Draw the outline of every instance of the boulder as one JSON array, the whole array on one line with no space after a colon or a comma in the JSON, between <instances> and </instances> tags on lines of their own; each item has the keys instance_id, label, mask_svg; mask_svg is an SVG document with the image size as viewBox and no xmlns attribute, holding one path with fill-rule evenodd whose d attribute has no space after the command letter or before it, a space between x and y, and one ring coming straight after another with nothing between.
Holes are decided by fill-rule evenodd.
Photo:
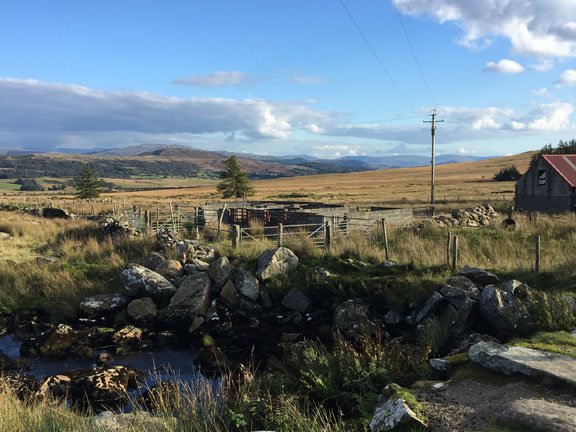
<instances>
[{"instance_id":1,"label":"boulder","mask_svg":"<svg viewBox=\"0 0 576 432\"><path fill-rule=\"evenodd\" d=\"M156 272L160 265L166 261L166 258L158 252L150 252L147 256L136 261L136 263L141 265L155 272Z\"/></svg>"},{"instance_id":2,"label":"boulder","mask_svg":"<svg viewBox=\"0 0 576 432\"><path fill-rule=\"evenodd\" d=\"M235 286L233 281L228 280L222 289L220 293L220 298L227 307L234 308L238 307L239 298L238 293Z\"/></svg>"},{"instance_id":3,"label":"boulder","mask_svg":"<svg viewBox=\"0 0 576 432\"><path fill-rule=\"evenodd\" d=\"M260 285L258 280L248 272L240 269L237 273L235 279L235 285L238 292L253 301L257 301L260 295Z\"/></svg>"},{"instance_id":4,"label":"boulder","mask_svg":"<svg viewBox=\"0 0 576 432\"><path fill-rule=\"evenodd\" d=\"M407 429L410 428L426 427L425 423L418 416L408 405L398 392L401 387L395 384L391 384L385 387L384 394L380 396L376 406L374 415L369 425L370 432L380 432L393 430L402 427Z\"/></svg>"},{"instance_id":5,"label":"boulder","mask_svg":"<svg viewBox=\"0 0 576 432\"><path fill-rule=\"evenodd\" d=\"M378 333L379 328L375 323L370 320L368 306L358 303L347 301L336 308L333 321L333 325L334 329L341 332L346 337L357 341Z\"/></svg>"},{"instance_id":6,"label":"boulder","mask_svg":"<svg viewBox=\"0 0 576 432\"><path fill-rule=\"evenodd\" d=\"M439 292L435 292L426 302L416 317L415 322L418 323L422 321L427 318L431 317L439 312L443 309L447 307L448 302Z\"/></svg>"},{"instance_id":7,"label":"boulder","mask_svg":"<svg viewBox=\"0 0 576 432\"><path fill-rule=\"evenodd\" d=\"M106 432L124 432L130 430L141 430L145 431L152 430L161 430L167 428L174 431L177 427L175 419L153 417L150 413L143 411L133 411L129 413L116 413L108 410L100 413L94 417L93 422L99 431Z\"/></svg>"},{"instance_id":8,"label":"boulder","mask_svg":"<svg viewBox=\"0 0 576 432\"><path fill-rule=\"evenodd\" d=\"M220 257L209 265L208 273L210 277L214 284L214 288L218 290L222 288L231 275L236 268L230 264L227 257Z\"/></svg>"},{"instance_id":9,"label":"boulder","mask_svg":"<svg viewBox=\"0 0 576 432\"><path fill-rule=\"evenodd\" d=\"M494 274L482 269L469 266L466 266L459 271L458 276L465 276L473 282L478 284L482 286L493 284L500 284L500 279Z\"/></svg>"},{"instance_id":10,"label":"boulder","mask_svg":"<svg viewBox=\"0 0 576 432\"><path fill-rule=\"evenodd\" d=\"M221 350L214 346L209 346L202 349L194 360L194 364L198 367L201 373L210 378L213 378L219 376L230 367L230 362L226 356Z\"/></svg>"},{"instance_id":11,"label":"boulder","mask_svg":"<svg viewBox=\"0 0 576 432\"><path fill-rule=\"evenodd\" d=\"M79 310L81 315L89 318L108 317L112 316L124 308L128 304L128 299L125 295L119 294L103 294L88 297L81 302L79 306Z\"/></svg>"},{"instance_id":12,"label":"boulder","mask_svg":"<svg viewBox=\"0 0 576 432\"><path fill-rule=\"evenodd\" d=\"M177 245L177 250L178 258L182 263L186 263L192 261L196 255L196 251L193 242L187 240Z\"/></svg>"},{"instance_id":13,"label":"boulder","mask_svg":"<svg viewBox=\"0 0 576 432\"><path fill-rule=\"evenodd\" d=\"M307 310L310 305L310 299L299 290L295 288L291 288L282 300L282 304L285 308L303 313Z\"/></svg>"},{"instance_id":14,"label":"boulder","mask_svg":"<svg viewBox=\"0 0 576 432\"><path fill-rule=\"evenodd\" d=\"M94 356L94 352L90 346L87 332L75 331L69 326L64 324L60 324L55 328L50 330L42 334L38 338L25 341L20 348L20 354L24 357L45 357L59 359L69 357L92 359Z\"/></svg>"},{"instance_id":15,"label":"boulder","mask_svg":"<svg viewBox=\"0 0 576 432\"><path fill-rule=\"evenodd\" d=\"M194 264L198 270L198 271L202 272L204 271L208 271L210 266L209 263L206 262L196 258L192 260L192 264Z\"/></svg>"},{"instance_id":16,"label":"boulder","mask_svg":"<svg viewBox=\"0 0 576 432\"><path fill-rule=\"evenodd\" d=\"M69 219L71 218L71 214L65 209L51 207L47 207L42 209L42 217L47 218L52 218Z\"/></svg>"},{"instance_id":17,"label":"boulder","mask_svg":"<svg viewBox=\"0 0 576 432\"><path fill-rule=\"evenodd\" d=\"M284 274L298 265L298 257L289 249L284 247L280 247L275 249L266 249L261 255L258 260L258 269L257 274L262 281L271 277L276 277Z\"/></svg>"},{"instance_id":18,"label":"boulder","mask_svg":"<svg viewBox=\"0 0 576 432\"><path fill-rule=\"evenodd\" d=\"M240 309L250 315L256 315L262 313L264 309L264 306L260 304L245 297L241 297L239 298L239 302L238 304Z\"/></svg>"},{"instance_id":19,"label":"boulder","mask_svg":"<svg viewBox=\"0 0 576 432\"><path fill-rule=\"evenodd\" d=\"M508 375L522 375L549 385L563 384L576 391L576 358L564 355L541 351L534 349L514 346L508 347L492 342L479 342L469 349L470 360L497 373Z\"/></svg>"},{"instance_id":20,"label":"boulder","mask_svg":"<svg viewBox=\"0 0 576 432\"><path fill-rule=\"evenodd\" d=\"M128 325L114 333L112 337L113 343L119 345L123 347L138 347L141 343L143 334L142 330L132 325Z\"/></svg>"},{"instance_id":21,"label":"boulder","mask_svg":"<svg viewBox=\"0 0 576 432\"><path fill-rule=\"evenodd\" d=\"M70 379L68 395L74 404L79 403L83 405L90 403L91 406L116 408L124 405L129 399L129 395L128 390L138 388L145 375L140 371L123 366L116 366L112 367L107 367L67 372L62 374Z\"/></svg>"},{"instance_id":22,"label":"boulder","mask_svg":"<svg viewBox=\"0 0 576 432\"><path fill-rule=\"evenodd\" d=\"M5 354L0 351L0 372L3 372L11 370L20 370L18 371L26 370L30 370L30 364L26 360L14 359L9 356L10 355Z\"/></svg>"},{"instance_id":23,"label":"boulder","mask_svg":"<svg viewBox=\"0 0 576 432\"><path fill-rule=\"evenodd\" d=\"M147 296L161 300L169 298L176 292L176 287L160 274L152 271L147 268L137 264L129 264L121 273L120 277L127 293L131 297L142 297Z\"/></svg>"},{"instance_id":24,"label":"boulder","mask_svg":"<svg viewBox=\"0 0 576 432\"><path fill-rule=\"evenodd\" d=\"M127 309L128 316L134 321L139 324L144 324L152 322L156 318L157 314L157 309L156 305L152 299L148 297L144 297L146 298L136 299L129 303Z\"/></svg>"},{"instance_id":25,"label":"boulder","mask_svg":"<svg viewBox=\"0 0 576 432\"><path fill-rule=\"evenodd\" d=\"M5 232L0 232L0 240L7 240L11 238L10 234Z\"/></svg>"},{"instance_id":26,"label":"boulder","mask_svg":"<svg viewBox=\"0 0 576 432\"><path fill-rule=\"evenodd\" d=\"M176 279L184 274L184 270L180 261L174 260L167 260L158 266L156 272L159 274L170 280Z\"/></svg>"},{"instance_id":27,"label":"boulder","mask_svg":"<svg viewBox=\"0 0 576 432\"><path fill-rule=\"evenodd\" d=\"M498 424L512 428L515 430L526 430L544 432L576 432L576 408L539 399L519 399L507 404L499 412L496 416L496 420Z\"/></svg>"},{"instance_id":28,"label":"boulder","mask_svg":"<svg viewBox=\"0 0 576 432\"><path fill-rule=\"evenodd\" d=\"M497 332L508 334L524 334L528 333L531 327L530 318L526 306L512 294L501 289L493 285L490 285L485 287L481 295L479 304L480 308L480 312L485 321Z\"/></svg>"},{"instance_id":29,"label":"boulder","mask_svg":"<svg viewBox=\"0 0 576 432\"><path fill-rule=\"evenodd\" d=\"M168 307L166 319L170 322L177 323L181 322L188 324L192 321L194 317L205 315L211 302L210 292L212 283L207 273L203 272L193 276L187 277L182 283L172 298Z\"/></svg>"},{"instance_id":30,"label":"boulder","mask_svg":"<svg viewBox=\"0 0 576 432\"><path fill-rule=\"evenodd\" d=\"M200 272L197 267L193 264L189 263L185 263L183 267L184 271L184 274L188 276L192 276L197 274Z\"/></svg>"}]
</instances>

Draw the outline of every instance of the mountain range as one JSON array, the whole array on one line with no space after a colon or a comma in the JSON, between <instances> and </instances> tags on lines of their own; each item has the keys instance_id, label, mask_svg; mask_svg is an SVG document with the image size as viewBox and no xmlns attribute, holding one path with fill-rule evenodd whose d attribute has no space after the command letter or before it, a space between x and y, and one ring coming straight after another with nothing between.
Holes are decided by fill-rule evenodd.
<instances>
[{"instance_id":1,"label":"mountain range","mask_svg":"<svg viewBox=\"0 0 576 432\"><path fill-rule=\"evenodd\" d=\"M252 178L265 178L335 173L340 173L421 166L430 164L430 157L418 155L400 155L376 157L372 156L349 156L336 159L321 159L306 155L272 156L233 152L200 150L185 146L154 144L139 145L88 153L25 153L18 149L0 152L0 178L35 177L50 177L63 178L77 176L85 164L89 164L100 176L108 178L129 178L135 176L176 176L210 178L216 178L223 167L223 161L234 154ZM464 155L441 155L436 158L436 164L442 164L479 160L490 158Z\"/></svg>"}]
</instances>

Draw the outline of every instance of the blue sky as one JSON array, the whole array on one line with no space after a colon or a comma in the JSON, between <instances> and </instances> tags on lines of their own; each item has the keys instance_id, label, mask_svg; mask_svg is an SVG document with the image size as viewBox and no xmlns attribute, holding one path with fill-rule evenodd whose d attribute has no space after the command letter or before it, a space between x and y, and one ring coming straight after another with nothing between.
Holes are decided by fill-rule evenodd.
<instances>
[{"instance_id":1,"label":"blue sky","mask_svg":"<svg viewBox=\"0 0 576 432\"><path fill-rule=\"evenodd\" d=\"M477 155L503 155L539 148L548 143L574 138L574 91L576 87L576 5L573 0L493 0L487 3L470 0L378 0L256 1L110 1L88 2L56 0L51 2L3 0L0 10L0 148L21 148L51 151L70 149L100 149L147 143L184 144L203 149L274 154L309 154L321 157L429 152L430 133L423 121L435 109L443 120L437 135L438 153L457 153Z\"/></svg>"}]
</instances>

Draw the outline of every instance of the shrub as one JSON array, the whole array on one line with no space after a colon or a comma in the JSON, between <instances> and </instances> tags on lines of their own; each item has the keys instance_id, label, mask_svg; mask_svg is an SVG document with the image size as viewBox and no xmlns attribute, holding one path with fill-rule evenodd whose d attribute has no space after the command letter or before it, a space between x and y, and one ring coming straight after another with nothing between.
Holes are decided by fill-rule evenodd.
<instances>
[{"instance_id":1,"label":"shrub","mask_svg":"<svg viewBox=\"0 0 576 432\"><path fill-rule=\"evenodd\" d=\"M496 174L494 175L493 180L496 181L515 181L519 180L522 175L520 173L515 165L511 165L511 166L503 168Z\"/></svg>"}]
</instances>

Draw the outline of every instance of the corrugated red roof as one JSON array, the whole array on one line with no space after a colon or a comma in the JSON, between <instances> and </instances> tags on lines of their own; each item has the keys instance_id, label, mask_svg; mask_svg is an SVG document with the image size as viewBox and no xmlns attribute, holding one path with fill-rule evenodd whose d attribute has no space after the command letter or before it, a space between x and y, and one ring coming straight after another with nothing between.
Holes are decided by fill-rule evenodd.
<instances>
[{"instance_id":1,"label":"corrugated red roof","mask_svg":"<svg viewBox=\"0 0 576 432\"><path fill-rule=\"evenodd\" d=\"M566 154L564 155L544 155L542 156L568 184L572 187L576 187L576 154Z\"/></svg>"}]
</instances>

